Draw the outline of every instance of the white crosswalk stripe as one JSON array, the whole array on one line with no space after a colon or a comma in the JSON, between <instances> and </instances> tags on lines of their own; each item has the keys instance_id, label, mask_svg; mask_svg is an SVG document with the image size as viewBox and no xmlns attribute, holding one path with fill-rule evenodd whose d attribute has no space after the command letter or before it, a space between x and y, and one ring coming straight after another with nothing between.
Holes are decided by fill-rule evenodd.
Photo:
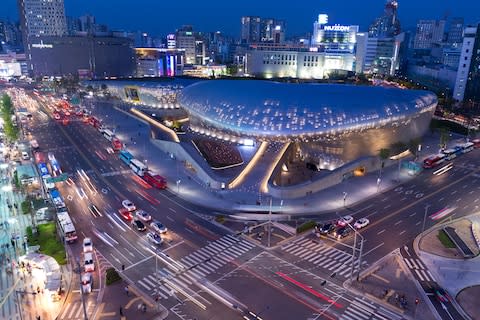
<instances>
[{"instance_id":1,"label":"white crosswalk stripe","mask_svg":"<svg viewBox=\"0 0 480 320\"><path fill-rule=\"evenodd\" d=\"M305 238L295 241L280 248L287 253L298 257L305 261L313 264L317 267L336 272L341 276L348 277L350 274L352 264L351 263L352 255L349 253L328 245L322 242L318 242L309 237L305 237ZM356 257L354 263L354 271L358 271L358 257ZM362 263L362 267L368 264L364 260Z\"/></svg>"}]
</instances>

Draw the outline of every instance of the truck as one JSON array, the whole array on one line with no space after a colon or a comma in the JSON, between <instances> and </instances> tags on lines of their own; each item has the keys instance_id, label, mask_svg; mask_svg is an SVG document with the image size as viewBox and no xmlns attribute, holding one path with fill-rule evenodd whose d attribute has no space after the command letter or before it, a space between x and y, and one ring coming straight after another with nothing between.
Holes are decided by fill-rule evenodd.
<instances>
[{"instance_id":1,"label":"truck","mask_svg":"<svg viewBox=\"0 0 480 320\"><path fill-rule=\"evenodd\" d=\"M154 187L158 189L166 189L167 187L167 182L165 178L161 176L150 171L146 171L143 176L143 179L149 184Z\"/></svg>"}]
</instances>

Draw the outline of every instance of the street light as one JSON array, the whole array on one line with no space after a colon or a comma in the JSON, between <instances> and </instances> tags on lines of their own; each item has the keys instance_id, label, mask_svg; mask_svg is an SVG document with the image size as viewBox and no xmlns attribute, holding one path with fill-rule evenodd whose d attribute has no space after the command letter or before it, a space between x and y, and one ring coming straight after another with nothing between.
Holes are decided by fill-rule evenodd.
<instances>
[{"instance_id":1,"label":"street light","mask_svg":"<svg viewBox=\"0 0 480 320\"><path fill-rule=\"evenodd\" d=\"M425 228L427 214L428 212L428 208L432 205L428 204L425 207L424 217L422 227L422 233L424 232Z\"/></svg>"},{"instance_id":2,"label":"street light","mask_svg":"<svg viewBox=\"0 0 480 320\"><path fill-rule=\"evenodd\" d=\"M343 192L343 205L345 208L346 204L346 200L348 193L347 192Z\"/></svg>"},{"instance_id":3,"label":"street light","mask_svg":"<svg viewBox=\"0 0 480 320\"><path fill-rule=\"evenodd\" d=\"M179 195L179 188L181 181L179 178L176 182L177 188L177 192Z\"/></svg>"},{"instance_id":4,"label":"street light","mask_svg":"<svg viewBox=\"0 0 480 320\"><path fill-rule=\"evenodd\" d=\"M377 194L379 192L380 188L381 178L379 178L381 177L377 178Z\"/></svg>"}]
</instances>

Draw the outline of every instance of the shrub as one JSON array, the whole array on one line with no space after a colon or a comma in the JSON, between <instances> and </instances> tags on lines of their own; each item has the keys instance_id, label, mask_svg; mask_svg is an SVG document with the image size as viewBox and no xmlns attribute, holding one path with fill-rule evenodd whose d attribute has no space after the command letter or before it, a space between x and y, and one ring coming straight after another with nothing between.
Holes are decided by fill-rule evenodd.
<instances>
[{"instance_id":1,"label":"shrub","mask_svg":"<svg viewBox=\"0 0 480 320\"><path fill-rule=\"evenodd\" d=\"M456 246L444 230L440 230L437 236L440 242L442 243L445 248L456 248Z\"/></svg>"},{"instance_id":2,"label":"shrub","mask_svg":"<svg viewBox=\"0 0 480 320\"><path fill-rule=\"evenodd\" d=\"M301 233L314 228L316 224L316 222L312 220L305 222L299 226L298 226L296 230L297 234Z\"/></svg>"},{"instance_id":3,"label":"shrub","mask_svg":"<svg viewBox=\"0 0 480 320\"><path fill-rule=\"evenodd\" d=\"M108 268L106 271L106 285L110 285L122 279L121 278L117 271L113 268Z\"/></svg>"},{"instance_id":4,"label":"shrub","mask_svg":"<svg viewBox=\"0 0 480 320\"><path fill-rule=\"evenodd\" d=\"M23 214L27 214L30 213L31 207L31 206L30 202L25 200L21 204L21 209Z\"/></svg>"}]
</instances>

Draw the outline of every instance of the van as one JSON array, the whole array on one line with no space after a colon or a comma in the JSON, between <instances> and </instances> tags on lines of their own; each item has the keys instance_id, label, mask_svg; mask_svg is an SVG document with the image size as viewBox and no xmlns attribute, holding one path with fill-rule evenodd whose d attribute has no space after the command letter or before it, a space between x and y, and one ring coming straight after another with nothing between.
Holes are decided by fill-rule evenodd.
<instances>
[{"instance_id":1,"label":"van","mask_svg":"<svg viewBox=\"0 0 480 320\"><path fill-rule=\"evenodd\" d=\"M93 272L95 269L94 261L93 260L93 256L92 252L88 252L84 254L84 268L85 272Z\"/></svg>"}]
</instances>

